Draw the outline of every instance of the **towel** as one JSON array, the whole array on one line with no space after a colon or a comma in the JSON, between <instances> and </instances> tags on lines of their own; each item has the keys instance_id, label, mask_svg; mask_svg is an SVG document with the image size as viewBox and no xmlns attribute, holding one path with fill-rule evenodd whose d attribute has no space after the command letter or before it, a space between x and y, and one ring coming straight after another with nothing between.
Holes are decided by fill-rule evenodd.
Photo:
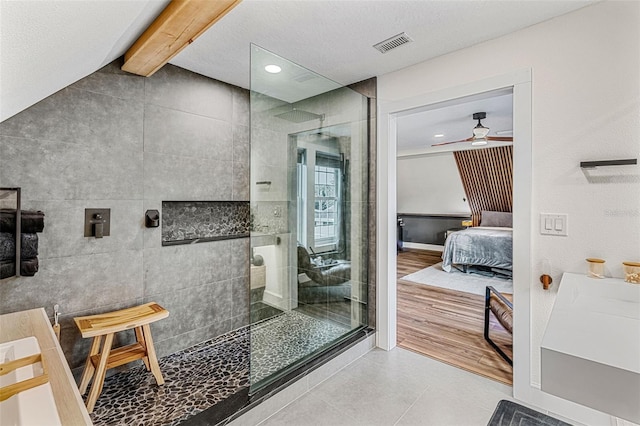
<instances>
[{"instance_id":1,"label":"towel","mask_svg":"<svg viewBox=\"0 0 640 426\"><path fill-rule=\"evenodd\" d=\"M39 264L37 257L32 259L26 259L21 261L20 272L21 276L34 276L38 272ZM2 261L0 264L0 279L3 279L15 276L15 262L11 261Z\"/></svg>"},{"instance_id":2,"label":"towel","mask_svg":"<svg viewBox=\"0 0 640 426\"><path fill-rule=\"evenodd\" d=\"M38 236L34 232L29 234L21 234L21 259L28 259L37 257L38 253ZM10 260L15 258L15 239L13 234L5 232L0 232L0 261Z\"/></svg>"},{"instance_id":3,"label":"towel","mask_svg":"<svg viewBox=\"0 0 640 426\"><path fill-rule=\"evenodd\" d=\"M41 211L31 211L23 210L21 213L21 233L35 233L42 232L44 227L44 213ZM16 215L15 210L5 209L0 209L0 232L15 232L15 223Z\"/></svg>"}]
</instances>

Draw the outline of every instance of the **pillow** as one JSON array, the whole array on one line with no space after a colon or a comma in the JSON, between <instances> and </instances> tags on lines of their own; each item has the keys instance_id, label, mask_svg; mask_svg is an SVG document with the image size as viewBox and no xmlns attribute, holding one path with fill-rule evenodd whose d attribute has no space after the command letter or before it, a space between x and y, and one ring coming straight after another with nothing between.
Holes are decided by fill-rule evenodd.
<instances>
[{"instance_id":1,"label":"pillow","mask_svg":"<svg viewBox=\"0 0 640 426\"><path fill-rule=\"evenodd\" d=\"M481 212L481 221L480 225L487 227L512 227L512 212L484 211Z\"/></svg>"}]
</instances>

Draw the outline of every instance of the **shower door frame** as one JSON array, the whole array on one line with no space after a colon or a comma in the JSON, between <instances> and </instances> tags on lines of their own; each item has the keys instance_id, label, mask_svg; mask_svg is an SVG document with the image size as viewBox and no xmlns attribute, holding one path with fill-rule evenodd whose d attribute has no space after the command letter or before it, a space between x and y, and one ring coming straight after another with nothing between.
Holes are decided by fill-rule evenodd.
<instances>
[{"instance_id":1,"label":"shower door frame","mask_svg":"<svg viewBox=\"0 0 640 426\"><path fill-rule=\"evenodd\" d=\"M250 380L250 398L253 400L294 379L302 372L307 372L319 366L351 345L369 335L372 331L369 327L370 313L369 284L371 276L369 254L371 250L367 237L371 224L370 192L371 176L369 164L372 143L371 136L371 98L361 92L350 87L333 82L325 77L317 74L321 78L326 80L330 88L320 85L321 92L302 99L297 100L289 95L281 99L270 90L270 81L260 81L258 85L251 87L251 103L265 95L268 106L271 98L276 101L271 110L287 107L305 109L305 102L310 101L312 106L316 97L327 95L331 106L328 111L315 111L320 119L320 127L292 127L289 132L278 124L274 126L278 133L287 135L288 144L287 149L288 155L292 155L292 142L298 134L315 131L336 126L349 126L351 141L343 142L355 148L346 149L357 161L360 180L353 180L354 201L350 209L357 209L358 218L352 225L352 230L347 238L353 238L356 256L347 256L351 261L351 295L344 300L350 303L349 318L343 315L350 322L349 329L335 339L289 363L282 368L259 380ZM289 296L289 303L283 307L285 311L293 310L298 301L291 300L297 292L298 281L297 273L290 267L295 266L295 235L297 228L291 223L293 211L287 207L286 217L288 238L282 238L289 245L288 262L283 269L288 270L287 286L283 290L282 296ZM252 187L250 204L258 206L262 202L279 202L290 203L295 195L290 192L296 186L290 173L285 180L286 184L284 191L288 195L288 199L278 199L281 194L277 193L274 199L255 197ZM254 140L254 107L251 105L251 161L250 182L254 182L253 156L256 142L262 141L263 135L258 140ZM299 65L280 57L256 45L252 45L252 63L254 47L267 53L312 73ZM258 128L269 129L269 118L257 116ZM252 72L262 69L258 65L263 57L258 59L252 66ZM259 113L264 113L267 109L261 110L258 101L256 109ZM342 140L345 135L338 132L337 138ZM331 321L330 310L326 319ZM252 341L250 352L254 353ZM251 250L254 247L252 234ZM291 169L291 164L287 164L287 169ZM253 355L249 356L253 365ZM362 300L363 295L367 297L366 301ZM263 180L262 172L258 178ZM278 105L278 101L282 101L283 105ZM250 365L250 372L255 368Z\"/></svg>"}]
</instances>

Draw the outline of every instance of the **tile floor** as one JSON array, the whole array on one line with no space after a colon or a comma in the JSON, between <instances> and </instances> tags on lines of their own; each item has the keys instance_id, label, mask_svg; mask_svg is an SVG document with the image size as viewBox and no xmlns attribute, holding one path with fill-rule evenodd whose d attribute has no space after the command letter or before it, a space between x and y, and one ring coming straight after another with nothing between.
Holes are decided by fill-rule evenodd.
<instances>
[{"instance_id":1,"label":"tile floor","mask_svg":"<svg viewBox=\"0 0 640 426\"><path fill-rule=\"evenodd\" d=\"M302 426L323 425L329 426L382 425L432 425L445 426L486 425L500 399L511 399L512 388L403 349L396 348L390 352L374 349L309 391L275 414L263 421L249 412L232 422L233 426L256 425L265 426L288 425Z\"/></svg>"}]
</instances>

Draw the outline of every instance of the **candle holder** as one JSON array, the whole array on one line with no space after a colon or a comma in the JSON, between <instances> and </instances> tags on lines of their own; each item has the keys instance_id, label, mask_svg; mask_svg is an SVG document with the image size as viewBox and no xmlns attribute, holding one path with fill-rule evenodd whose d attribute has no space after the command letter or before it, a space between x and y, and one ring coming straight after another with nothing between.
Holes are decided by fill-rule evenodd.
<instances>
[{"instance_id":1,"label":"candle holder","mask_svg":"<svg viewBox=\"0 0 640 426\"><path fill-rule=\"evenodd\" d=\"M604 268L605 260L597 258L587 258L586 260L588 263L588 277L593 278L599 279L604 278Z\"/></svg>"}]
</instances>

